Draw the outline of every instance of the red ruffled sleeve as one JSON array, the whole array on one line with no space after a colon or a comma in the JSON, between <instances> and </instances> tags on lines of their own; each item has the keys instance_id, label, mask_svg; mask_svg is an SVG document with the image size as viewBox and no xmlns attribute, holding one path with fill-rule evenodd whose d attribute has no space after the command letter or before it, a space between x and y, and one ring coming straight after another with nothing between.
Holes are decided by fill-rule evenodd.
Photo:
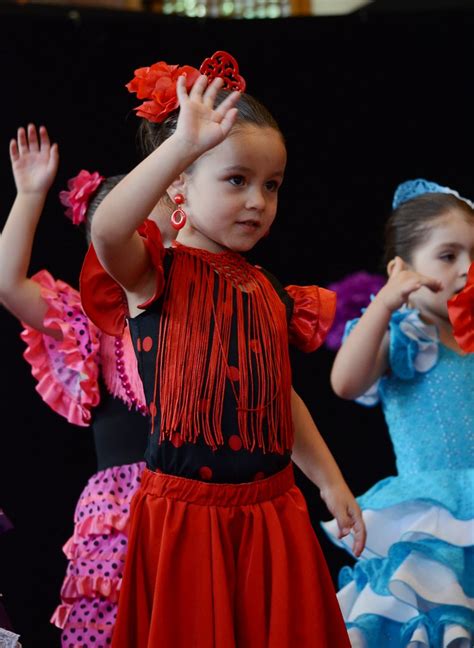
<instances>
[{"instance_id":1,"label":"red ruffled sleeve","mask_svg":"<svg viewBox=\"0 0 474 648\"><path fill-rule=\"evenodd\" d=\"M316 286L298 286L290 285L285 288L294 302L293 312L289 327L289 342L304 352L312 352L321 346L331 327L335 316L336 306L336 293L330 290Z\"/></svg>"},{"instance_id":2,"label":"red ruffled sleeve","mask_svg":"<svg viewBox=\"0 0 474 648\"><path fill-rule=\"evenodd\" d=\"M122 336L128 314L128 306L124 290L106 271L101 264L91 243L84 261L80 277L80 291L83 307L88 316L100 330L112 336ZM144 303L139 305L139 308L147 308L162 294L164 286L163 260L165 252L162 241L160 230L153 221L147 220L138 230L144 241L150 255L151 260L156 270L156 284L155 291L151 298Z\"/></svg>"},{"instance_id":3,"label":"red ruffled sleeve","mask_svg":"<svg viewBox=\"0 0 474 648\"><path fill-rule=\"evenodd\" d=\"M24 329L20 335L27 346L23 356L31 366L33 375L37 381L36 389L44 401L57 413L64 417L71 423L81 426L86 426L90 424L92 409L99 403L100 395L98 382L99 364L100 332L87 318L81 306L79 293L63 281L56 281L46 270L42 270L31 278L40 285L42 296L48 307L44 320L44 327L61 330L62 340L57 340L23 323Z\"/></svg>"},{"instance_id":4,"label":"red ruffled sleeve","mask_svg":"<svg viewBox=\"0 0 474 648\"><path fill-rule=\"evenodd\" d=\"M474 352L474 263L471 264L466 285L462 291L448 301L448 307L449 317L453 327L454 335L460 347L467 352Z\"/></svg>"}]
</instances>

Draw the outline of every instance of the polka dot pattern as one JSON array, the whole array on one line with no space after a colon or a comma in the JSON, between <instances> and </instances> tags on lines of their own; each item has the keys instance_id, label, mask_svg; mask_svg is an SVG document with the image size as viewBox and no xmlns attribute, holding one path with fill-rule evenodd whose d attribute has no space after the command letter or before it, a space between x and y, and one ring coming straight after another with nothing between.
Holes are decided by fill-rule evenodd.
<instances>
[{"instance_id":1,"label":"polka dot pattern","mask_svg":"<svg viewBox=\"0 0 474 648\"><path fill-rule=\"evenodd\" d=\"M65 579L61 591L62 602L56 614L58 620L63 619L62 648L71 646L85 648L110 646L127 546L127 531L131 499L139 486L144 463L113 467L99 472L90 479L83 492L76 507L74 534L63 549L69 560Z\"/></svg>"},{"instance_id":2,"label":"polka dot pattern","mask_svg":"<svg viewBox=\"0 0 474 648\"><path fill-rule=\"evenodd\" d=\"M149 336L148 336L144 338L142 344L142 348L144 352L148 352L152 349L153 345L153 341L151 337Z\"/></svg>"}]
</instances>

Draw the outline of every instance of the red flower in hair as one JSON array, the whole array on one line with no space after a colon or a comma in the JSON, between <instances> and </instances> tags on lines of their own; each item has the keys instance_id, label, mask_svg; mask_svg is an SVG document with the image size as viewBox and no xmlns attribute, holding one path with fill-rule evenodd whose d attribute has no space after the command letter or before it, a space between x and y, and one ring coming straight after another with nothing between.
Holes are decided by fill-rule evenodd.
<instances>
[{"instance_id":1,"label":"red flower in hair","mask_svg":"<svg viewBox=\"0 0 474 648\"><path fill-rule=\"evenodd\" d=\"M162 61L147 67L135 70L135 76L126 86L129 92L136 93L138 99L149 99L136 108L137 115L155 123L161 123L179 104L176 90L177 78L185 73L186 79L186 88L188 93L200 74L198 70L190 66L169 65Z\"/></svg>"},{"instance_id":2,"label":"red flower in hair","mask_svg":"<svg viewBox=\"0 0 474 648\"><path fill-rule=\"evenodd\" d=\"M453 326L454 335L459 345L464 351L474 353L474 262L472 262L469 269L467 282L463 290L448 301L448 311L450 320Z\"/></svg>"},{"instance_id":3,"label":"red flower in hair","mask_svg":"<svg viewBox=\"0 0 474 648\"><path fill-rule=\"evenodd\" d=\"M68 208L65 213L72 221L75 226L86 221L87 217L86 214L91 196L98 188L105 178L97 172L91 173L85 170L81 170L77 176L68 181L68 191L61 191L59 197L62 204Z\"/></svg>"}]
</instances>

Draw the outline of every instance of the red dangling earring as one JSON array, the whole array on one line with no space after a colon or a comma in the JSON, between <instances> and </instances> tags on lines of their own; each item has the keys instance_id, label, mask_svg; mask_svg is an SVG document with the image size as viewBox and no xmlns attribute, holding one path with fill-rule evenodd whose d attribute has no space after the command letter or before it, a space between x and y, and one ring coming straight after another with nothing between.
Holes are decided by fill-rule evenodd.
<instances>
[{"instance_id":1,"label":"red dangling earring","mask_svg":"<svg viewBox=\"0 0 474 648\"><path fill-rule=\"evenodd\" d=\"M183 209L179 205L184 204L184 196L179 193L174 197L174 201L178 207L172 212L171 217L171 224L173 228L179 231L181 229L185 226L187 218L186 214Z\"/></svg>"}]
</instances>

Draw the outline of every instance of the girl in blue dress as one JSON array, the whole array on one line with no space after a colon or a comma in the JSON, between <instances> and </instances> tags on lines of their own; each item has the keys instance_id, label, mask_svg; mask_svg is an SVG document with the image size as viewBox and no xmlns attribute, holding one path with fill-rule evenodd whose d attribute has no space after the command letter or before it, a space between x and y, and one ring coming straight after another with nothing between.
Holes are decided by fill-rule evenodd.
<instances>
[{"instance_id":1,"label":"girl in blue dress","mask_svg":"<svg viewBox=\"0 0 474 648\"><path fill-rule=\"evenodd\" d=\"M385 478L358 499L367 527L367 545L353 569L346 567L341 571L338 597L354 648L471 648L474 636L474 531L473 520L474 494L474 355L463 351L454 337L446 303L463 289L474 254L474 205L450 189L424 180L413 180L400 185L394 197L394 209L386 225L386 255L388 280L359 318L347 323L344 341L335 358L331 376L332 387L338 396L367 405L381 403L394 449L398 475ZM335 542L351 551L346 539L338 540L335 522L322 524Z\"/></svg>"}]
</instances>

